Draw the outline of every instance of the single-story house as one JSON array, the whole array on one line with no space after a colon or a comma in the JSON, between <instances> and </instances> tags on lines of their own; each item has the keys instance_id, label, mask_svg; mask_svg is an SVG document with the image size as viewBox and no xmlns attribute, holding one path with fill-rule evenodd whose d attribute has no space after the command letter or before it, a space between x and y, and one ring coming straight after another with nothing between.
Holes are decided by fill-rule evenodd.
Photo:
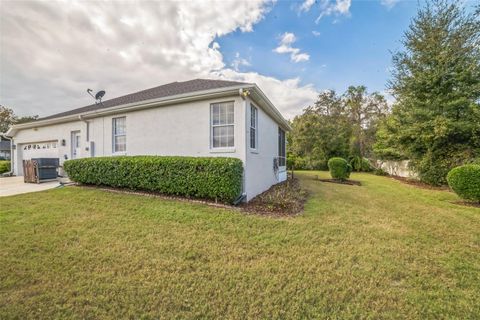
<instances>
[{"instance_id":1,"label":"single-story house","mask_svg":"<svg viewBox=\"0 0 480 320\"><path fill-rule=\"evenodd\" d=\"M285 132L291 129L289 124L256 84L221 80L197 79L183 82L175 82L115 98L87 106L42 118L34 122L14 125L5 133L13 140L13 173L22 176L22 160L45 157L60 159L60 165L64 160L88 157L127 155L193 156L235 157L241 159L244 165L244 192L248 201L271 186L286 179L286 149Z\"/></svg>"}]
</instances>

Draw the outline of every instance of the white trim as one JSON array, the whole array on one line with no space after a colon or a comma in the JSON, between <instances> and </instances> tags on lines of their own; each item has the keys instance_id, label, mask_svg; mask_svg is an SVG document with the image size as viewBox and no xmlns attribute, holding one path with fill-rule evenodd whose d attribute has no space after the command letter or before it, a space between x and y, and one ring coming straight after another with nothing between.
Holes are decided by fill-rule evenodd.
<instances>
[{"instance_id":1,"label":"white trim","mask_svg":"<svg viewBox=\"0 0 480 320\"><path fill-rule=\"evenodd\" d=\"M115 106L66 116L43 120L39 120L22 124L14 125L5 133L9 136L12 136L16 130L32 128L73 121L82 120L86 118L95 118L101 116L116 114L124 112L175 104L212 98L220 98L228 96L239 96L239 89L251 86L253 85L239 85L236 86L199 91L176 95L137 102Z\"/></svg>"},{"instance_id":2,"label":"white trim","mask_svg":"<svg viewBox=\"0 0 480 320\"><path fill-rule=\"evenodd\" d=\"M236 150L233 146L233 148L217 147L219 148L211 148L209 152L212 153L232 153L236 152Z\"/></svg>"},{"instance_id":3,"label":"white trim","mask_svg":"<svg viewBox=\"0 0 480 320\"><path fill-rule=\"evenodd\" d=\"M111 134L112 140L112 154L115 155L125 155L127 151L127 135L126 124L127 126L126 116L121 116L119 117L112 117L112 136ZM119 136L124 136L125 138L125 151L117 151L115 148L115 138ZM118 120L119 119L125 119L125 133L121 134L117 134L115 133L116 125L116 120Z\"/></svg>"},{"instance_id":4,"label":"white trim","mask_svg":"<svg viewBox=\"0 0 480 320\"><path fill-rule=\"evenodd\" d=\"M210 111L209 109L210 115L210 148L211 152L215 150L234 150L235 146L235 111L236 109L234 100L230 101L222 101L210 103ZM215 105L226 104L230 102L233 106L233 123L229 124L220 124L214 125L213 122L213 106ZM229 126L233 127L233 146L221 147L214 147L213 142L213 132L215 127L231 127ZM219 151L222 152L233 152L231 151Z\"/></svg>"},{"instance_id":5,"label":"white trim","mask_svg":"<svg viewBox=\"0 0 480 320\"><path fill-rule=\"evenodd\" d=\"M258 153L258 136L259 138L258 129L258 109L254 104L250 103L249 113L250 117L248 117L248 144L249 148L252 153ZM252 128L255 130L255 134L254 139L255 146L253 149L251 146L251 132ZM255 127L252 127L252 109L255 111Z\"/></svg>"},{"instance_id":6,"label":"white trim","mask_svg":"<svg viewBox=\"0 0 480 320\"><path fill-rule=\"evenodd\" d=\"M247 84L215 89L193 92L148 100L115 106L66 116L43 120L39 120L27 123L15 125L9 128L5 135L13 137L17 130L46 126L54 124L69 122L93 118L125 112L181 103L199 100L227 97L228 96L238 96L241 90L251 89L250 98L256 101L258 106L260 106L286 131L292 130L289 124L256 84Z\"/></svg>"}]
</instances>

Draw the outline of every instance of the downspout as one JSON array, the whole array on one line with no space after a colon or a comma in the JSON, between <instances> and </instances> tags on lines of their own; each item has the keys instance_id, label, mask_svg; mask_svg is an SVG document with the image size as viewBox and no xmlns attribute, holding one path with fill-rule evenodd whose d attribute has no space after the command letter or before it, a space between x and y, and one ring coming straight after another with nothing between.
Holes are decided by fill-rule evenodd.
<instances>
[{"instance_id":1,"label":"downspout","mask_svg":"<svg viewBox=\"0 0 480 320\"><path fill-rule=\"evenodd\" d=\"M2 176L12 176L13 174L14 169L14 165L13 146L13 137L10 137L3 133L0 133L1 136L8 140L10 140L10 171L2 174Z\"/></svg>"},{"instance_id":2,"label":"downspout","mask_svg":"<svg viewBox=\"0 0 480 320\"><path fill-rule=\"evenodd\" d=\"M242 193L234 200L233 205L237 205L245 200L247 196L246 189L246 185L245 180L246 182L247 162L247 141L248 137L247 132L247 120L248 122L247 113L247 101L246 97L251 93L247 90L245 90L242 88L239 89L239 94L242 99L244 102L244 135L245 133L244 142L245 147L244 150L245 151L244 172L242 182Z\"/></svg>"}]
</instances>

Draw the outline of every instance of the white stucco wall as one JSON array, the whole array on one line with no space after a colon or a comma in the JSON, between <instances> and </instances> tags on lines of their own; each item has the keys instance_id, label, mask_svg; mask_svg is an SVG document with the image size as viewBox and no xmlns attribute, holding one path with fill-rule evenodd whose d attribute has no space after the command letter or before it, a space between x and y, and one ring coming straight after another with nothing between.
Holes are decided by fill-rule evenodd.
<instances>
[{"instance_id":1,"label":"white stucco wall","mask_svg":"<svg viewBox=\"0 0 480 320\"><path fill-rule=\"evenodd\" d=\"M112 118L126 116L126 155L168 155L191 156L215 156L236 157L243 161L245 170L244 185L248 201L279 181L273 170L273 159L278 156L278 124L258 106L258 150L251 150L249 146L249 135L250 99L243 100L239 95L225 98L192 102L135 111L85 120L52 125L30 129L19 130L14 137L14 143L17 147L15 151L14 173L22 176L22 145L30 143L57 141L58 145L58 156L62 165L65 158L72 159L71 131L80 131L82 144L79 157L90 157L93 143L93 153L95 157L113 155L112 140ZM211 149L210 104L217 102L225 102L234 101L234 119L235 127L234 148L226 149ZM88 120L88 140L87 137L87 124Z\"/></svg>"},{"instance_id":2,"label":"white stucco wall","mask_svg":"<svg viewBox=\"0 0 480 320\"><path fill-rule=\"evenodd\" d=\"M247 103L246 122L246 155L245 176L246 190L248 190L247 201L251 200L255 196L265 191L278 182L283 181L287 176L282 167L276 175L273 168L274 158L278 157L278 124L260 108L249 99ZM250 149L250 114L251 110L250 103L257 107L258 113L258 126L257 130L258 134L257 149Z\"/></svg>"}]
</instances>

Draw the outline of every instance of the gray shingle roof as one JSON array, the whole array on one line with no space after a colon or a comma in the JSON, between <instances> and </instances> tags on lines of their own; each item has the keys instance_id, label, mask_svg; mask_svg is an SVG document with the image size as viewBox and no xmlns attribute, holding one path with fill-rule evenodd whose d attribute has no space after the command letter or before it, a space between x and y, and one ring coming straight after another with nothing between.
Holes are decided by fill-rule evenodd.
<instances>
[{"instance_id":1,"label":"gray shingle roof","mask_svg":"<svg viewBox=\"0 0 480 320\"><path fill-rule=\"evenodd\" d=\"M240 85L249 83L232 81L201 79L192 80L181 82L174 82L122 96L104 101L103 102L103 106L94 104L45 117L38 120L43 120L78 114L93 111L125 104L138 102L152 99L161 98L198 91L201 91L228 87Z\"/></svg>"}]
</instances>

